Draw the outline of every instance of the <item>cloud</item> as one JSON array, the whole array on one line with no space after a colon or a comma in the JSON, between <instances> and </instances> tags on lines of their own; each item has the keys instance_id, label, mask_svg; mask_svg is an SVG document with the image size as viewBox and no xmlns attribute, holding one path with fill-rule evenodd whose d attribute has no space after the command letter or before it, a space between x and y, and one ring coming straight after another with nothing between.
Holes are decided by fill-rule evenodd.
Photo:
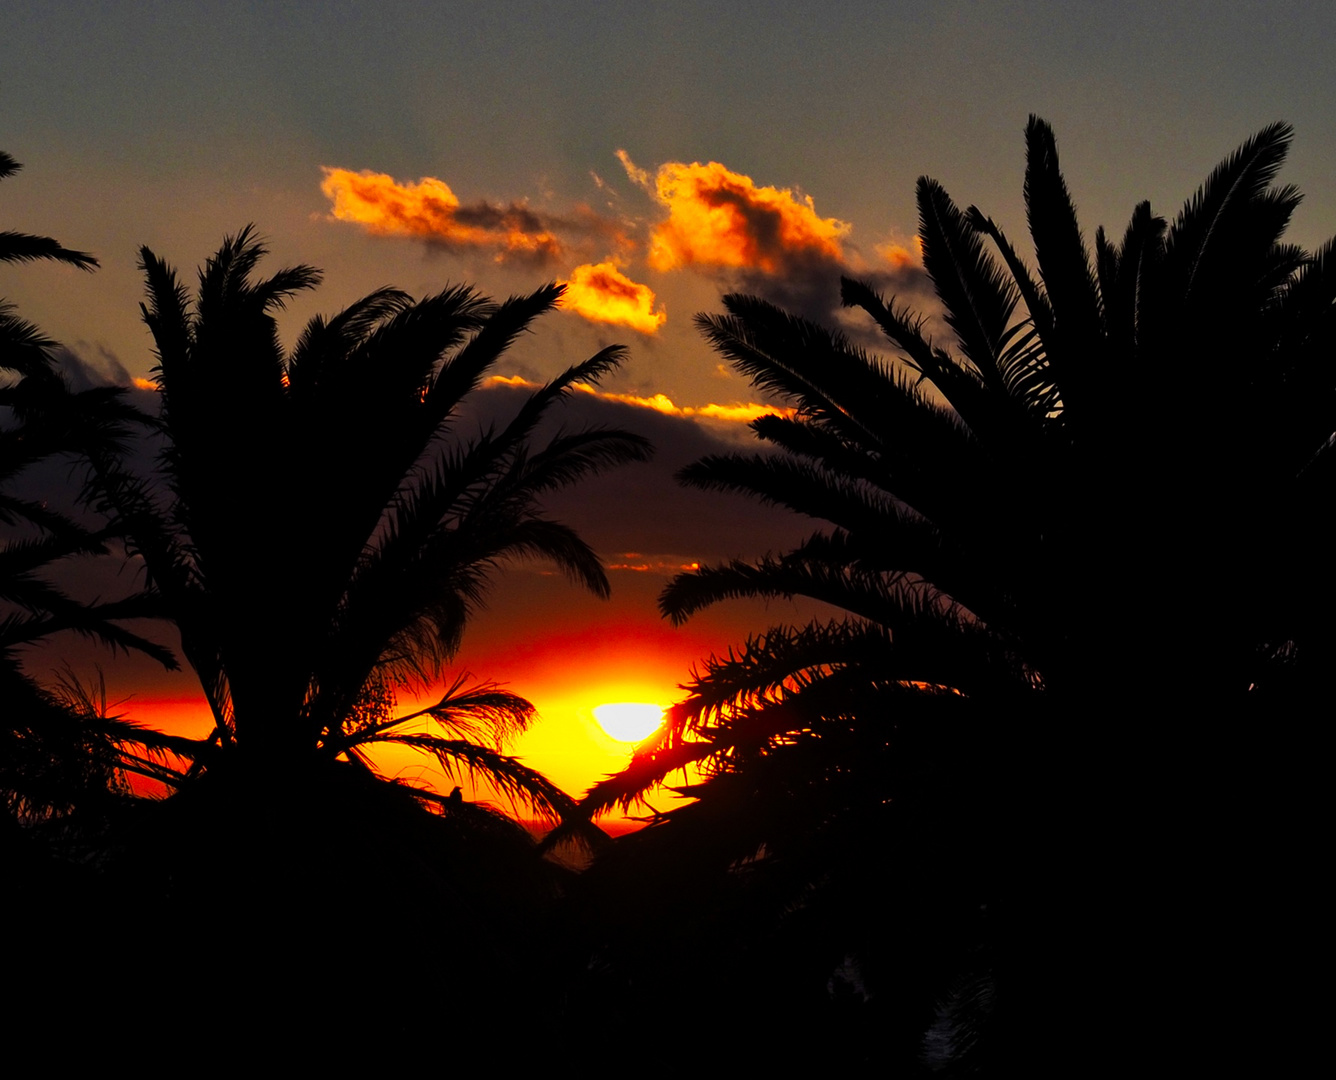
<instances>
[{"instance_id":1,"label":"cloud","mask_svg":"<svg viewBox=\"0 0 1336 1080\"><path fill-rule=\"evenodd\" d=\"M670 216L653 229L648 256L649 265L661 271L691 266L753 269L774 275L786 273L797 262L820 261L839 262L843 257L841 242L851 229L847 223L817 215L811 196L797 197L792 190L758 185L749 177L732 171L717 162L699 163L668 162L659 167L650 190L646 171L635 166L623 151L618 155L630 179L646 187Z\"/></svg>"},{"instance_id":2,"label":"cloud","mask_svg":"<svg viewBox=\"0 0 1336 1080\"><path fill-rule=\"evenodd\" d=\"M619 148L615 153L632 182L647 190L651 190L651 177L647 170L638 167L634 164L625 150Z\"/></svg>"},{"instance_id":3,"label":"cloud","mask_svg":"<svg viewBox=\"0 0 1336 1080\"><path fill-rule=\"evenodd\" d=\"M149 381L133 378L118 357L106 347L79 342L75 348L58 346L55 355L56 362L70 388L77 392L95 388L135 386L146 389L156 386ZM148 382L148 387L139 387L142 382Z\"/></svg>"},{"instance_id":4,"label":"cloud","mask_svg":"<svg viewBox=\"0 0 1336 1080\"><path fill-rule=\"evenodd\" d=\"M730 405L708 404L701 406L679 406L664 394L658 393L648 397L604 391L588 383L574 383L572 389L599 400L649 410L663 415L684 419L702 419L745 424L765 415L793 416L795 410L791 408L751 402ZM542 384L517 376L491 376L485 385L496 387L509 387L532 390L539 388Z\"/></svg>"},{"instance_id":5,"label":"cloud","mask_svg":"<svg viewBox=\"0 0 1336 1080\"><path fill-rule=\"evenodd\" d=\"M889 239L882 243L874 245L874 251L893 271L904 272L922 268L922 243L919 237L915 235L909 243L913 246L912 250L894 239Z\"/></svg>"},{"instance_id":6,"label":"cloud","mask_svg":"<svg viewBox=\"0 0 1336 1080\"><path fill-rule=\"evenodd\" d=\"M888 240L874 247L877 258L869 263L850 240L852 226L836 218L820 216L811 195L796 194L792 189L766 186L717 162L666 162L652 174L636 165L623 149L616 153L630 180L645 190L668 216L652 227L647 254L648 265L659 271L693 271L714 278L726 289L757 295L792 312L828 325L839 324L863 344L884 345L873 331L850 319L840 305L840 278L846 276L867 281L877 289L899 296L930 300L933 294L913 241Z\"/></svg>"},{"instance_id":7,"label":"cloud","mask_svg":"<svg viewBox=\"0 0 1336 1080\"><path fill-rule=\"evenodd\" d=\"M627 326L644 334L654 334L666 320L667 314L662 309L654 310L655 294L647 285L635 282L622 273L613 261L576 266L565 283L566 288L560 306L593 321Z\"/></svg>"},{"instance_id":8,"label":"cloud","mask_svg":"<svg viewBox=\"0 0 1336 1080\"><path fill-rule=\"evenodd\" d=\"M840 308L840 277L860 278L879 290L933 308L933 293L913 239L890 236L865 257L851 240L852 226L836 218L820 216L812 196L762 184L717 162L665 162L652 172L638 166L624 149L615 153L630 181L650 195L656 212L637 224L614 209L596 210L582 203L558 213L534 209L525 200L462 202L443 180L429 176L414 183L399 183L386 174L325 167L322 190L331 201L331 219L355 223L374 233L415 238L451 252L489 252L498 264L517 262L566 270L564 308L591 322L628 327L646 335L656 334L668 319L653 287L633 279L648 271L702 275L723 289L757 295L795 313L825 324L838 324L864 345L884 346L876 331ZM596 188L609 192L601 177L591 173Z\"/></svg>"},{"instance_id":9,"label":"cloud","mask_svg":"<svg viewBox=\"0 0 1336 1080\"><path fill-rule=\"evenodd\" d=\"M325 178L320 188L332 203L333 218L358 224L377 234L418 237L451 250L493 250L497 262L518 261L543 264L558 260L566 248L554 231L572 223L551 220L522 203L495 204L485 201L464 205L444 181L427 176L415 184L400 184L388 175L365 170L358 172L340 168L323 167Z\"/></svg>"}]
</instances>

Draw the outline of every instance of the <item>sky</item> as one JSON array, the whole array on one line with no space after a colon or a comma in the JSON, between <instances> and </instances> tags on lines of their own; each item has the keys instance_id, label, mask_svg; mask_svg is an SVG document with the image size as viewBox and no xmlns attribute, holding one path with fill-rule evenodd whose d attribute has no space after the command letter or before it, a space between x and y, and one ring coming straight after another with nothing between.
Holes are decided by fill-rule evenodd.
<instances>
[{"instance_id":1,"label":"sky","mask_svg":"<svg viewBox=\"0 0 1336 1080\"><path fill-rule=\"evenodd\" d=\"M497 370L511 379L542 381L615 341L630 347L629 363L574 405L574 414L647 432L660 447L659 458L562 497L552 510L579 527L610 566L613 600L601 603L537 567L510 568L464 640L460 666L532 698L545 718L516 751L575 791L624 762L628 748L599 738L587 713L594 703L631 695L668 704L696 662L780 621L807 620L815 611L784 604L721 607L676 630L657 618L656 594L681 566L785 549L815 526L729 497L681 491L671 474L698 455L747 441L745 421L764 400L714 356L692 326L695 313L719 311L722 293L754 292L876 343L867 326L836 308L839 275L859 276L931 313L931 289L916 259L915 180L934 177L963 206L978 204L1025 252L1023 125L1032 112L1050 121L1088 241L1100 223L1117 237L1140 199L1171 218L1219 160L1269 121L1288 120L1297 131L1283 179L1306 193L1288 238L1312 249L1336 233L1336 7L1317 3L605 3L519 1L488 7L417 3L9 3L0 9L0 146L26 166L0 186L0 227L47 234L101 259L97 273L40 265L0 267L0 294L69 349L87 377L129 384L149 377L154 360L139 314L141 244L189 276L222 239L252 221L271 247L270 269L303 261L324 269L324 285L293 304L282 325L290 343L305 320L390 283L420 296L461 280L499 298L555 279L568 283L567 308L548 315ZM104 660L111 692L134 714L165 723L186 714L197 692L186 675L165 679L138 662Z\"/></svg>"}]
</instances>

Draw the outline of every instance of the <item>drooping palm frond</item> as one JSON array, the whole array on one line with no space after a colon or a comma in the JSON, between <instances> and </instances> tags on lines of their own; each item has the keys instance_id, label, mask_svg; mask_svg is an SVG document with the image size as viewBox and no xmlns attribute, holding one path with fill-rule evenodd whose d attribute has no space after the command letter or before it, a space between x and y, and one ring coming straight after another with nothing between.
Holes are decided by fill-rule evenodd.
<instances>
[{"instance_id":1,"label":"drooping palm frond","mask_svg":"<svg viewBox=\"0 0 1336 1080\"><path fill-rule=\"evenodd\" d=\"M731 294L723 298L729 316L698 316L696 325L713 347L724 355L762 391L791 398L802 415L817 419L850 440L875 439L888 393L894 394L878 364L840 334L753 297Z\"/></svg>"},{"instance_id":2,"label":"drooping palm frond","mask_svg":"<svg viewBox=\"0 0 1336 1080\"><path fill-rule=\"evenodd\" d=\"M208 748L195 740L165 734L144 727L111 710L100 670L93 683L83 683L66 667L51 688L43 688L9 670L0 672L0 691L7 705L5 725L0 725L0 801L16 820L45 834L54 831L84 833L104 827L100 820L113 806L131 796L127 774L146 777L175 788L184 778L183 764L205 755Z\"/></svg>"},{"instance_id":3,"label":"drooping palm frond","mask_svg":"<svg viewBox=\"0 0 1336 1080\"><path fill-rule=\"evenodd\" d=\"M684 740L674 744L638 747L629 765L621 772L607 776L590 787L579 803L578 814L591 818L617 807L626 812L644 804L653 790L662 785L676 773L681 773L685 781L688 769L724 750L725 746L705 740Z\"/></svg>"},{"instance_id":4,"label":"drooping palm frond","mask_svg":"<svg viewBox=\"0 0 1336 1080\"><path fill-rule=\"evenodd\" d=\"M354 741L371 738L426 718L455 735L475 741L491 742L499 752L506 742L526 730L536 713L533 704L491 682L472 683L469 675L461 674L448 686L440 699L432 705L412 713L394 717L386 713L362 724L344 723L344 734L332 733L326 738L325 749L334 755L343 752Z\"/></svg>"},{"instance_id":5,"label":"drooping palm frond","mask_svg":"<svg viewBox=\"0 0 1336 1080\"><path fill-rule=\"evenodd\" d=\"M874 532L887 541L894 532L915 550L926 544L935 547L936 530L925 520L878 487L854 477L786 456L735 455L711 455L679 471L677 479L687 486L707 490L748 494L768 504L785 507L812 518L825 520L847 530Z\"/></svg>"},{"instance_id":6,"label":"drooping palm frond","mask_svg":"<svg viewBox=\"0 0 1336 1080\"><path fill-rule=\"evenodd\" d=\"M122 620L159 619L165 617L166 610L159 596L152 592L142 592L118 601L76 601L62 591L35 581L19 595L19 599L40 605L40 612L32 614L9 614L0 620L0 657L12 661L12 650L37 643L63 631L70 631L115 650L141 653L155 660L168 670L177 670L178 664L171 650L119 624Z\"/></svg>"},{"instance_id":7,"label":"drooping palm frond","mask_svg":"<svg viewBox=\"0 0 1336 1080\"><path fill-rule=\"evenodd\" d=\"M45 260L52 260L65 263L87 271L95 270L99 265L97 259L90 254L65 248L52 238L6 230L0 232L0 262L19 262ZM0 151L0 180L9 177L21 170L22 166L11 155Z\"/></svg>"},{"instance_id":8,"label":"drooping palm frond","mask_svg":"<svg viewBox=\"0 0 1336 1080\"><path fill-rule=\"evenodd\" d=\"M542 819L554 823L576 814L574 801L540 773L512 757L465 739L448 739L426 733L388 732L356 741L352 749L357 752L374 743L401 745L430 754L450 780L483 781L517 806L522 806Z\"/></svg>"},{"instance_id":9,"label":"drooping palm frond","mask_svg":"<svg viewBox=\"0 0 1336 1080\"><path fill-rule=\"evenodd\" d=\"M92 271L99 266L98 260L91 254L66 248L50 237L27 234L6 230L0 232L0 261L13 262L48 260L59 261L86 271Z\"/></svg>"}]
</instances>

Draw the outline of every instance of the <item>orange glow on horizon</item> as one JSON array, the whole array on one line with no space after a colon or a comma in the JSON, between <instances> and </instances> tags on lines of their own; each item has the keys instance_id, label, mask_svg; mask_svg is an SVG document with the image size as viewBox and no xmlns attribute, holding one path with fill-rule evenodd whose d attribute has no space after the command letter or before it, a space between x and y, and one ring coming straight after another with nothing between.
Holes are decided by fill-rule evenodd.
<instances>
[{"instance_id":1,"label":"orange glow on horizon","mask_svg":"<svg viewBox=\"0 0 1336 1080\"><path fill-rule=\"evenodd\" d=\"M673 627L642 607L658 590L643 574L626 574L614 591L629 605L625 611L566 611L559 604L568 587L561 582L549 590L556 607L535 594L530 575L503 575L489 608L479 613L447 678L463 674L498 684L534 703L538 712L528 729L500 748L540 772L576 800L602 779L625 770L632 760L633 745L613 738L599 725L593 709L610 702L678 703L684 696L683 686L703 657L720 653L745 632L745 612L735 624L703 618L685 627ZM195 738L206 738L213 729L212 716L201 691L178 685L153 692L146 687L129 698L113 689L114 711L153 728ZM375 761L386 776L447 794L458 783L466 800L487 803L528 823L530 812L465 776L446 777L437 760L407 748L390 746L375 750ZM666 786L648 791L647 803L624 811L614 805L596 818L600 827L615 834L633 828L653 809L666 811L691 800L669 789L699 781L699 770L690 767L669 777ZM416 690L398 687L395 715L407 715L439 700L440 684ZM515 604L535 614L531 623L516 623ZM625 553L624 557L656 561L651 557Z\"/></svg>"},{"instance_id":2,"label":"orange glow on horizon","mask_svg":"<svg viewBox=\"0 0 1336 1080\"><path fill-rule=\"evenodd\" d=\"M668 162L658 167L651 193L670 215L654 229L647 262L658 271L694 265L757 269L773 274L781 273L797 258L839 261L843 256L841 242L851 229L847 222L817 216L812 197L795 195L792 189L757 185L750 177L730 170L718 162L701 163ZM649 174L635 166L623 151L618 154L630 179L649 189Z\"/></svg>"},{"instance_id":3,"label":"orange glow on horizon","mask_svg":"<svg viewBox=\"0 0 1336 1080\"><path fill-rule=\"evenodd\" d=\"M648 286L631 280L610 260L601 263L578 265L570 274L560 306L593 321L626 326L643 334L654 334L666 320L667 314L662 309L654 311L655 294Z\"/></svg>"}]
</instances>

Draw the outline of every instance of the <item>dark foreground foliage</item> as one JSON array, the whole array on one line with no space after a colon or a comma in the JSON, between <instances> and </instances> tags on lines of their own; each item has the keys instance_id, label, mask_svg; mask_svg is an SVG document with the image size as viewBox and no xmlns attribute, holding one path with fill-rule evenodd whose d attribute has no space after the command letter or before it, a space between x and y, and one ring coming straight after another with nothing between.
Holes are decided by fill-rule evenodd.
<instances>
[{"instance_id":1,"label":"dark foreground foliage","mask_svg":"<svg viewBox=\"0 0 1336 1080\"><path fill-rule=\"evenodd\" d=\"M565 1055L589 1069L653 1075L736 1067L949 1076L1082 1075L1106 1059L1198 1076L1218 1057L1281 1075L1324 994L1292 961L1319 951L1320 718L1333 661L1332 566L1322 538L1336 460L1336 264L1331 243L1311 255L1281 241L1298 193L1275 182L1291 133L1267 127L1222 163L1171 224L1139 205L1121 241L1083 240L1047 124L1029 122L1025 195L1035 270L986 215L919 181L920 238L947 332L852 280L842 295L882 330L896 353L885 360L755 297L732 296L699 326L718 352L797 412L754 424L766 451L699 461L683 481L779 503L824 524L795 551L684 574L660 600L674 621L733 596L809 596L841 611L803 627L775 627L708 664L626 772L595 787L579 806L487 743L528 716L520 698L455 682L429 717L439 728L411 737L386 692L401 676L439 673L498 559L516 553L549 559L595 591L606 587L593 552L538 510L539 495L647 450L626 432L565 432L538 446L536 425L575 379L596 377L619 359L605 352L539 391L506 427L462 441L450 418L512 338L557 300L553 288L496 305L462 289L415 301L386 289L309 328L291 354L277 346L272 309L316 279L307 266L256 279L262 247L244 232L208 261L194 299L150 251L143 254L164 411L136 419L108 395L82 443L49 443L90 463L103 524L93 529L4 504L39 539L5 551L19 622L6 622L5 833L21 1025L29 1037L79 1038L101 1056L146 1028L164 1059L535 1067ZM218 719L211 740L175 743L25 680L11 649L59 624L152 652L120 622L151 613L172 618ZM487 772L574 835L595 815L700 766L695 801L608 845L581 875L556 866L514 823L464 801L386 782L365 753L377 739L416 745L448 768ZM83 607L32 584L44 561L116 542L142 557L148 580L126 609ZM29 327L8 323L14 400L54 384ZM163 440L155 473L134 472L118 442L137 423ZM153 774L176 791L157 803L129 797L128 771ZM54 417L77 399L54 388L30 417Z\"/></svg>"},{"instance_id":2,"label":"dark foreground foliage","mask_svg":"<svg viewBox=\"0 0 1336 1080\"><path fill-rule=\"evenodd\" d=\"M459 414L512 342L561 297L556 285L497 304L461 286L418 301L394 289L379 290L331 318L312 320L290 353L279 346L274 311L320 276L304 265L257 277L263 245L245 229L206 262L193 298L166 264L145 248L146 318L157 348L160 412L146 417L102 392L103 436L52 445L86 467L85 504L104 524L96 534L19 503L6 506L66 545L57 553L25 540L6 547L8 601L21 609L3 624L5 654L56 629L74 628L175 664L171 652L126 630L118 619L169 618L213 712L216 730L202 741L166 736L87 709L77 716L16 673L6 700L5 786L23 910L39 931L25 941L15 970L58 999L68 981L102 1002L83 1022L106 1038L151 1016L165 1043L185 1048L201 1024L217 1030L212 1053L262 1053L269 1042L303 1058L419 1054L396 1045L429 1009L485 1037L513 1024L513 1001L542 998L541 933L568 876L516 821L483 805L381 777L370 753L380 743L428 753L449 777L481 777L536 817L559 822L575 805L564 792L500 748L534 713L528 701L495 687L450 677L436 705L408 716L395 709L395 686L440 680L499 562L520 557L546 560L601 596L609 589L597 556L573 530L542 513L541 496L650 451L642 437L613 429L553 430L549 419L572 383L594 381L620 364L622 350L611 347L532 393L512 418L486 429ZM79 605L36 576L42 557L89 552L111 538L143 569L143 591L119 606ZM76 404L45 355L36 357L6 393L24 428L10 442L29 451ZM61 862L39 883L28 864L57 865L28 841L77 819L85 838L53 848ZM363 1008L370 1018L356 1038L328 1028L330 1018ZM168 799L134 799L128 774L167 786ZM40 1003L26 1016L49 1034L69 1021ZM148 470L133 434L157 444ZM86 919L102 927L90 940L73 928ZM94 793L106 813L89 835Z\"/></svg>"},{"instance_id":3,"label":"dark foreground foliage","mask_svg":"<svg viewBox=\"0 0 1336 1080\"><path fill-rule=\"evenodd\" d=\"M1093 257L1082 238L1048 125L1029 121L1025 197L1037 273L980 210L962 211L934 180L919 181L920 239L949 334L857 281L844 281L844 302L873 318L897 353L888 360L752 296L725 297L726 314L699 317L702 333L738 370L797 411L753 423L766 452L706 458L681 474L688 485L747 494L827 523L795 551L683 574L662 595L663 614L679 622L706 605L741 596L811 597L847 614L800 628L776 627L709 665L628 771L591 791L585 809L628 803L690 761L705 768L695 804L661 816L596 869L611 897L628 888L663 897L655 933L609 933L611 968L629 980L690 953L707 1000L755 1003L757 1023L806 996L808 1017L848 1008L842 1028L809 1044L815 1057L893 1060L909 1071L1070 1075L1102 1057L1149 1054L1154 1030L1193 1029L1194 1042L1159 1052L1177 1070L1279 1014L1266 989L1285 977L1267 941L1296 946L1315 929L1307 893L1318 825L1312 716L1333 665L1333 569L1322 540L1336 462L1336 260L1330 243L1313 255L1281 241L1299 194L1273 182L1291 139L1286 125L1269 126L1220 164L1171 225L1139 205L1120 243L1097 232ZM1275 888L1265 903L1245 881Z\"/></svg>"}]
</instances>

